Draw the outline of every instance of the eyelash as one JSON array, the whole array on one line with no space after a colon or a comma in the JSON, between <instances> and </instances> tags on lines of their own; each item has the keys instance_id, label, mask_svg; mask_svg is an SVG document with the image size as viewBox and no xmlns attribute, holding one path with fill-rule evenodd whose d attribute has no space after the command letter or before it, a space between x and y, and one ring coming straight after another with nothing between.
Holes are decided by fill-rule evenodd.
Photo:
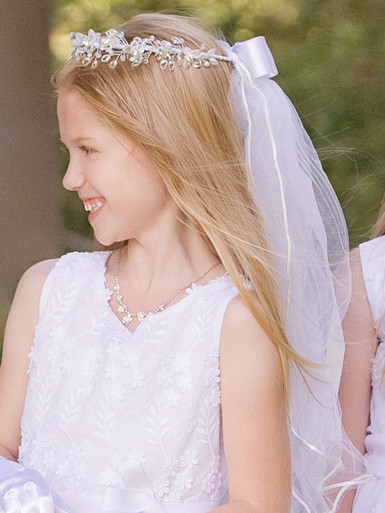
<instances>
[{"instance_id":1,"label":"eyelash","mask_svg":"<svg viewBox=\"0 0 385 513\"><path fill-rule=\"evenodd\" d=\"M82 145L77 147L80 149L78 150L80 150L87 155L89 155L95 152L95 150L86 146Z\"/></svg>"}]
</instances>

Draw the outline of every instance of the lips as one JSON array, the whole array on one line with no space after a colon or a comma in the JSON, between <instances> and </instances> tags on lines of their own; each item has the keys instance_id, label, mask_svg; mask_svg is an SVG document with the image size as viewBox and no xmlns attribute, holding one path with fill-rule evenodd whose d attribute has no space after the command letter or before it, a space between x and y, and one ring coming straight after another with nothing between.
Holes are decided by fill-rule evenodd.
<instances>
[{"instance_id":1,"label":"lips","mask_svg":"<svg viewBox=\"0 0 385 513\"><path fill-rule=\"evenodd\" d=\"M100 209L103 205L103 203L99 200L94 199L91 199L83 201L84 205L84 207L87 212L94 213Z\"/></svg>"}]
</instances>

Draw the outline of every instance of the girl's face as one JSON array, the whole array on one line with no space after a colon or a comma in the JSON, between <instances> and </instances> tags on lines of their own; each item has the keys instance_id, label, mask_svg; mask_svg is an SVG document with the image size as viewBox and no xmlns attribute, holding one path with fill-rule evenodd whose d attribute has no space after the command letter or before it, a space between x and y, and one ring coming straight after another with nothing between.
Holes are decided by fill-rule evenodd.
<instances>
[{"instance_id":1,"label":"girl's face","mask_svg":"<svg viewBox=\"0 0 385 513\"><path fill-rule=\"evenodd\" d=\"M144 151L130 141L121 139L112 131L99 121L91 108L79 93L74 90L67 89L59 91L58 100L58 115L61 139L69 151L70 159L66 173L63 179L63 184L66 189L77 192L86 210L90 212L89 219L98 241L105 245L109 245L115 242L139 237L153 228L156 223L176 212L176 205L171 199L154 165Z\"/></svg>"}]
</instances>

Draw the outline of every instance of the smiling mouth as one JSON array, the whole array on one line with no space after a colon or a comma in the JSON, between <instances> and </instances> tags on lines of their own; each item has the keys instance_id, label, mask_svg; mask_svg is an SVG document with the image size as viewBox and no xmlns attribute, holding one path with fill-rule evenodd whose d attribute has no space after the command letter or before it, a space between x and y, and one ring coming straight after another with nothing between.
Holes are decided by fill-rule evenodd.
<instances>
[{"instance_id":1,"label":"smiling mouth","mask_svg":"<svg viewBox=\"0 0 385 513\"><path fill-rule=\"evenodd\" d=\"M93 213L100 209L103 205L104 204L100 201L87 201L85 202L84 203L84 207L87 212Z\"/></svg>"}]
</instances>

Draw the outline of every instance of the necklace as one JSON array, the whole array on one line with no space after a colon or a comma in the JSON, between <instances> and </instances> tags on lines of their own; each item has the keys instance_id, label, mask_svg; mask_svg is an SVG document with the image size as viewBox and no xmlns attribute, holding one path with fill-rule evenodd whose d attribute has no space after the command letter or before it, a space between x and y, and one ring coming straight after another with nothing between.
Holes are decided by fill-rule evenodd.
<instances>
[{"instance_id":1,"label":"necklace","mask_svg":"<svg viewBox=\"0 0 385 513\"><path fill-rule=\"evenodd\" d=\"M115 276L115 284L114 289L119 306L118 307L118 313L123 315L122 322L125 326L129 324L136 318L140 322L150 316L158 313L162 311L183 291L191 287L195 283L199 281L207 275L212 270L222 262L218 262L213 265L207 270L186 286L179 289L171 296L154 310L146 312L142 311L134 313L129 311L127 306L124 302L123 297L121 293L119 280L118 276L120 271L121 249L118 250L118 261L117 270Z\"/></svg>"}]
</instances>

